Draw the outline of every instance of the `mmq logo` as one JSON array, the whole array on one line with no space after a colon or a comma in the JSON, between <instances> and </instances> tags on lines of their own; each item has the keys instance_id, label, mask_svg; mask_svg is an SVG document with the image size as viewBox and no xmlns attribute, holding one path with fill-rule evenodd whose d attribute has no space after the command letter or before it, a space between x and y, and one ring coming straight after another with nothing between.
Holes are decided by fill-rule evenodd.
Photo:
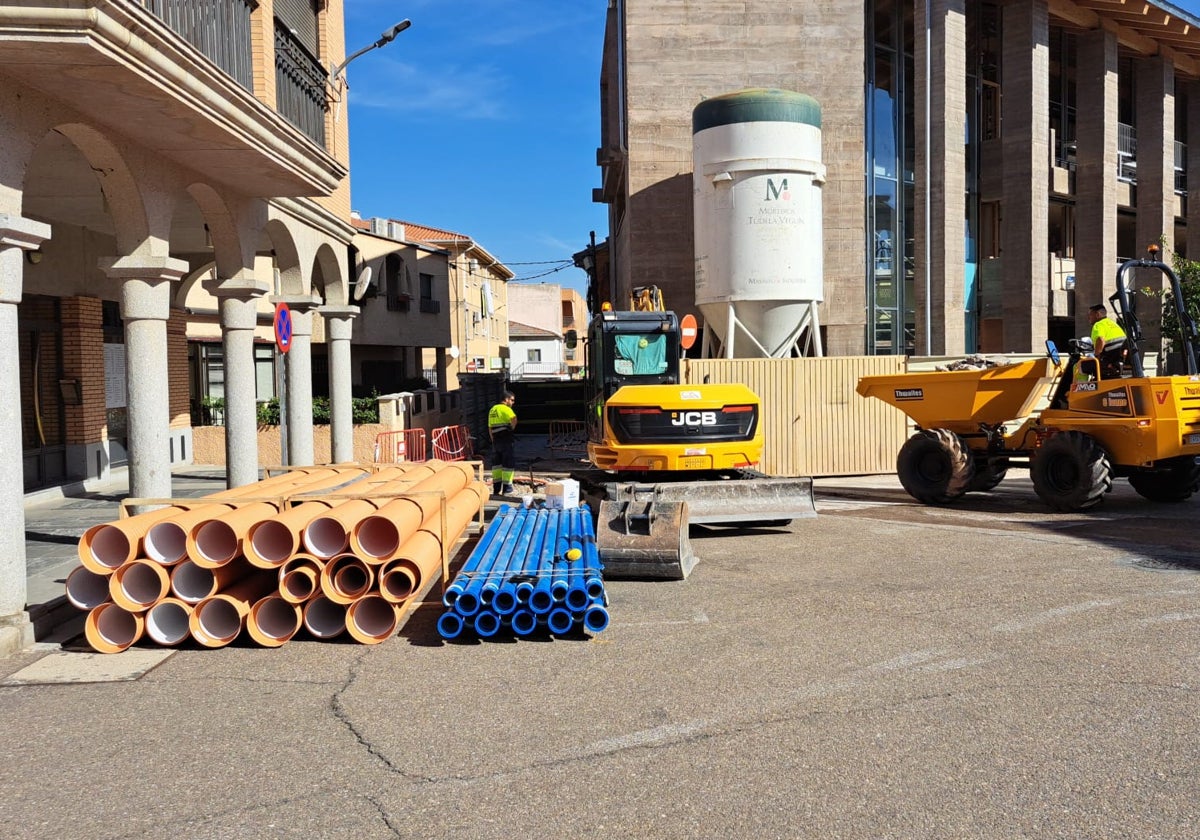
<instances>
[{"instance_id":1,"label":"mmq logo","mask_svg":"<svg viewBox=\"0 0 1200 840\"><path fill-rule=\"evenodd\" d=\"M784 177L778 187L772 178L767 178L767 184L765 201L779 200L786 201L790 201L790 193L788 183L788 179Z\"/></svg>"}]
</instances>

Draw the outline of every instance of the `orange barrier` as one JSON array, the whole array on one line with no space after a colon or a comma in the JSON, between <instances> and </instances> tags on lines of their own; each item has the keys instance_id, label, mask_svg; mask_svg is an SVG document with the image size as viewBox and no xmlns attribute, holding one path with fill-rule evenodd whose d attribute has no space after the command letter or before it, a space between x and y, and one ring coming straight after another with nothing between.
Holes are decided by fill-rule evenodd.
<instances>
[{"instance_id":1,"label":"orange barrier","mask_svg":"<svg viewBox=\"0 0 1200 840\"><path fill-rule=\"evenodd\" d=\"M474 454L472 442L468 427L464 425L440 427L432 430L430 437L432 458L449 461L468 460L472 458Z\"/></svg>"},{"instance_id":2,"label":"orange barrier","mask_svg":"<svg viewBox=\"0 0 1200 840\"><path fill-rule=\"evenodd\" d=\"M378 463L419 462L426 460L426 431L421 428L380 433L376 438L374 454L374 461Z\"/></svg>"}]
</instances>

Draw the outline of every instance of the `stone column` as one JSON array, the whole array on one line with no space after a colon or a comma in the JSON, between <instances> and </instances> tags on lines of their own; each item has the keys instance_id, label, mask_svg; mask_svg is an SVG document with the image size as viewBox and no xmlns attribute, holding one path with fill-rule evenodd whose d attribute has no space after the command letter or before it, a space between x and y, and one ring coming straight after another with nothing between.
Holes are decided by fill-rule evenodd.
<instances>
[{"instance_id":1,"label":"stone column","mask_svg":"<svg viewBox=\"0 0 1200 840\"><path fill-rule=\"evenodd\" d=\"M121 311L125 334L126 381L129 430L129 493L135 497L166 498L172 495L169 430L170 410L167 328L172 290L171 283L180 279L189 270L186 262L165 257L132 255L99 260L99 265L109 278L121 281Z\"/></svg>"},{"instance_id":2,"label":"stone column","mask_svg":"<svg viewBox=\"0 0 1200 840\"><path fill-rule=\"evenodd\" d=\"M311 296L284 296L272 298L273 301L287 303L292 317L292 342L287 354L287 377L286 381L288 464L292 466L312 465L315 461L312 404L311 348L313 319L312 310L319 300Z\"/></svg>"},{"instance_id":3,"label":"stone column","mask_svg":"<svg viewBox=\"0 0 1200 840\"><path fill-rule=\"evenodd\" d=\"M24 253L36 248L51 235L51 226L26 218L0 213L0 392L9 396L0 401L0 657L8 656L34 644L33 626L26 611L27 579L25 541L22 418L18 316L18 308L23 292Z\"/></svg>"},{"instance_id":4,"label":"stone column","mask_svg":"<svg viewBox=\"0 0 1200 840\"><path fill-rule=\"evenodd\" d=\"M225 434L227 486L232 488L252 483L259 479L257 432L256 380L254 361L254 335L258 320L257 301L267 292L267 284L258 282L209 280L204 283L205 289L219 299L225 372Z\"/></svg>"},{"instance_id":5,"label":"stone column","mask_svg":"<svg viewBox=\"0 0 1200 840\"><path fill-rule=\"evenodd\" d=\"M1003 261L1003 350L1009 352L1041 352L1048 332L1049 286L1048 218L1050 163L1049 130L1049 18L1046 0L1024 0L1003 6L1002 91L1002 156L1003 168L1001 254Z\"/></svg>"},{"instance_id":6,"label":"stone column","mask_svg":"<svg viewBox=\"0 0 1200 840\"><path fill-rule=\"evenodd\" d=\"M449 357L448 352L445 348L436 349L436 363L437 389L444 392L448 390L447 378L449 366Z\"/></svg>"},{"instance_id":7,"label":"stone column","mask_svg":"<svg viewBox=\"0 0 1200 840\"><path fill-rule=\"evenodd\" d=\"M955 354L976 348L965 348L965 241L966 225L964 199L966 189L965 126L966 27L965 0L932 0L930 30L931 51L930 78L925 79L925 3L916 3L916 146L915 261L916 265L915 304L917 354L925 354L927 345L933 355ZM925 85L930 93L930 160L925 161ZM925 231L926 203L929 207L930 229ZM930 245L929 264L925 256L927 238ZM926 276L929 281L929 301L926 300ZM930 192L924 195L927 173ZM927 338L927 312L931 328Z\"/></svg>"},{"instance_id":8,"label":"stone column","mask_svg":"<svg viewBox=\"0 0 1200 840\"><path fill-rule=\"evenodd\" d=\"M1136 82L1137 170L1136 202L1137 206L1135 252L1128 257L1145 256L1147 246L1166 239L1161 257L1169 264L1174 244L1174 162L1175 114L1174 67L1170 57L1156 56L1135 61ZM1161 305L1139 306L1138 316L1143 336L1141 347L1144 352L1161 352ZM1163 289L1165 278L1160 272L1138 271L1131 276L1136 288Z\"/></svg>"},{"instance_id":9,"label":"stone column","mask_svg":"<svg viewBox=\"0 0 1200 840\"><path fill-rule=\"evenodd\" d=\"M1088 307L1106 300L1115 290L1115 275L1117 267L1118 67L1118 44L1116 33L1102 29L1083 33L1078 39L1077 102L1089 104L1077 110L1077 153L1075 223L1075 335L1090 335Z\"/></svg>"},{"instance_id":10,"label":"stone column","mask_svg":"<svg viewBox=\"0 0 1200 840\"><path fill-rule=\"evenodd\" d=\"M317 311L326 319L330 386L331 441L331 456L333 464L354 461L352 401L351 339L354 319L361 310L356 306L322 306Z\"/></svg>"}]
</instances>

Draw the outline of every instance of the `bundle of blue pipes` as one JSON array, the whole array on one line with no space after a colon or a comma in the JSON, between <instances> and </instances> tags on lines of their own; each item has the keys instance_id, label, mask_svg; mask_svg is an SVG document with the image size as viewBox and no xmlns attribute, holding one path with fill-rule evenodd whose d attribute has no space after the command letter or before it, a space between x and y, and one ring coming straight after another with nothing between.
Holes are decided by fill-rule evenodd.
<instances>
[{"instance_id":1,"label":"bundle of blue pipes","mask_svg":"<svg viewBox=\"0 0 1200 840\"><path fill-rule=\"evenodd\" d=\"M586 503L574 508L559 510L502 506L442 598L447 611L438 619L438 632L444 639L453 639L469 632L484 640L506 631L518 637L529 636L540 629L559 636L580 628L593 634L605 630L610 622L591 513Z\"/></svg>"}]
</instances>

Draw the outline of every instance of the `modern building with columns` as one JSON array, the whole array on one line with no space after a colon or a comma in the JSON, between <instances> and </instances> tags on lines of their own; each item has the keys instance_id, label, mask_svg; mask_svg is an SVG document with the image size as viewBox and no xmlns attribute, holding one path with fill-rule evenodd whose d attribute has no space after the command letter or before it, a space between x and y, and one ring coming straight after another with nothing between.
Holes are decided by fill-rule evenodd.
<instances>
[{"instance_id":1,"label":"modern building with columns","mask_svg":"<svg viewBox=\"0 0 1200 840\"><path fill-rule=\"evenodd\" d=\"M1200 200L1188 201L1188 184L1200 190L1200 20L1168 2L1109 0L836 0L817 3L680 4L669 0L611 0L600 83L602 122L597 158L602 182L593 199L609 206L610 269L607 295L624 301L633 285L658 283L672 309L695 312L691 114L704 99L749 88L793 90L814 97L821 106L824 296L819 317L826 354L960 354L966 352L1039 352L1048 337L1061 342L1086 332L1088 306L1112 295L1119 261L1143 255L1147 245L1165 239L1167 251L1200 258ZM1157 304L1149 299L1139 308L1150 351L1158 348ZM1137 272L1137 286L1162 286L1159 272Z\"/></svg>"},{"instance_id":2,"label":"modern building with columns","mask_svg":"<svg viewBox=\"0 0 1200 840\"><path fill-rule=\"evenodd\" d=\"M329 72L345 55L341 0L234 0L205 6L204 17L194 19L192 4L150 0L0 1L0 374L4 396L0 410L0 653L22 646L32 637L25 604L24 493L35 487L111 477L114 467L127 467L129 493L137 497L170 497L172 465L190 460L190 432L187 298L198 284L211 296L223 357L228 484L233 487L257 480L254 334L263 302L286 301L291 310L289 463L313 463L309 340L317 323L328 344L334 461L352 459L350 341L357 309L349 297L350 216L345 86Z\"/></svg>"}]
</instances>

